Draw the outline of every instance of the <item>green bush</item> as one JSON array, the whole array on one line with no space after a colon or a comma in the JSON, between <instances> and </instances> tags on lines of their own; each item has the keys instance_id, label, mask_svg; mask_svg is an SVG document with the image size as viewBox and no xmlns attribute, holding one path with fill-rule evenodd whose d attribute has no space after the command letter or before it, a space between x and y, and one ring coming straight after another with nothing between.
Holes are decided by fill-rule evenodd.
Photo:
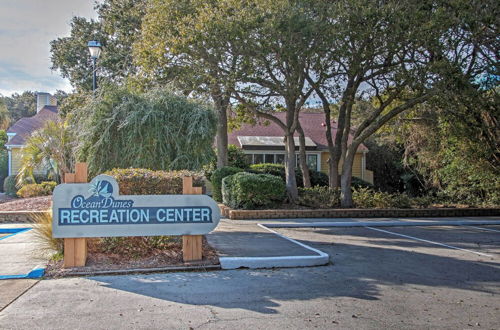
<instances>
[{"instance_id":1,"label":"green bush","mask_svg":"<svg viewBox=\"0 0 500 330\"><path fill-rule=\"evenodd\" d=\"M359 208L411 208L411 199L405 194L392 194L384 192L379 191L375 191L369 188L361 187L353 190L353 201L355 206Z\"/></svg>"},{"instance_id":2,"label":"green bush","mask_svg":"<svg viewBox=\"0 0 500 330\"><path fill-rule=\"evenodd\" d=\"M308 207L315 208L335 208L340 207L340 189L332 189L328 187L315 186L311 188L299 188L299 197L297 201L297 204Z\"/></svg>"},{"instance_id":3,"label":"green bush","mask_svg":"<svg viewBox=\"0 0 500 330\"><path fill-rule=\"evenodd\" d=\"M327 187L329 186L329 179L328 175L322 172L314 170L309 170L310 176L311 186L314 187L316 186Z\"/></svg>"},{"instance_id":4,"label":"green bush","mask_svg":"<svg viewBox=\"0 0 500 330\"><path fill-rule=\"evenodd\" d=\"M431 206L431 205L435 203L435 199L433 196L425 195L427 196L423 196L415 197L411 198L411 206L414 208L427 208Z\"/></svg>"},{"instance_id":5,"label":"green bush","mask_svg":"<svg viewBox=\"0 0 500 330\"><path fill-rule=\"evenodd\" d=\"M286 196L286 190L284 182L278 177L267 174L256 174L245 172L241 172L227 177L222 180L222 194L224 204L232 208L239 209L252 209L270 207L275 206L283 202Z\"/></svg>"},{"instance_id":6,"label":"green bush","mask_svg":"<svg viewBox=\"0 0 500 330\"><path fill-rule=\"evenodd\" d=\"M4 181L4 192L8 195L14 197L16 196L18 189L16 185L17 179L16 180L16 175L9 175L11 176L7 176Z\"/></svg>"},{"instance_id":7,"label":"green bush","mask_svg":"<svg viewBox=\"0 0 500 330\"><path fill-rule=\"evenodd\" d=\"M374 187L372 184L357 177L352 177L351 182L351 186L354 188L369 188L373 189Z\"/></svg>"},{"instance_id":8,"label":"green bush","mask_svg":"<svg viewBox=\"0 0 500 330\"><path fill-rule=\"evenodd\" d=\"M42 196L46 196L51 195L53 191L57 184L56 182L52 181L46 181L39 184L27 184L20 188L17 192L17 196L23 198L35 197Z\"/></svg>"},{"instance_id":9,"label":"green bush","mask_svg":"<svg viewBox=\"0 0 500 330\"><path fill-rule=\"evenodd\" d=\"M212 183L213 189L212 196L216 201L221 202L222 200L222 181L225 177L244 171L240 168L228 166L227 166L215 170L210 178L210 182Z\"/></svg>"},{"instance_id":10,"label":"green bush","mask_svg":"<svg viewBox=\"0 0 500 330\"><path fill-rule=\"evenodd\" d=\"M246 156L241 149L234 145L229 145L228 148L228 166L246 169L249 165Z\"/></svg>"},{"instance_id":11,"label":"green bush","mask_svg":"<svg viewBox=\"0 0 500 330\"><path fill-rule=\"evenodd\" d=\"M104 173L113 177L117 180L120 190L120 194L125 195L146 195L169 194L182 194L183 176L193 176L193 186L203 186L203 176L200 172L196 172L184 170L176 171L156 171L145 169L131 169L114 169Z\"/></svg>"},{"instance_id":12,"label":"green bush","mask_svg":"<svg viewBox=\"0 0 500 330\"><path fill-rule=\"evenodd\" d=\"M283 164L263 163L261 164L256 164L250 165L249 172L259 174L268 174L281 177L283 181L286 181L285 167ZM328 175L322 172L314 170L309 170L311 183L311 186L328 186L329 182ZM295 169L295 175L298 188L303 186L303 178L302 173L300 169Z\"/></svg>"}]
</instances>

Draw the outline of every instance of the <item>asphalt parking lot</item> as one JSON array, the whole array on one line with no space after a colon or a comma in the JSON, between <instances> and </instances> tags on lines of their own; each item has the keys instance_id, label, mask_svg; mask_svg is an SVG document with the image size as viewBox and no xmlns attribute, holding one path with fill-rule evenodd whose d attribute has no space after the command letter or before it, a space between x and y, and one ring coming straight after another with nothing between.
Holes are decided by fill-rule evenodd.
<instances>
[{"instance_id":1,"label":"asphalt parking lot","mask_svg":"<svg viewBox=\"0 0 500 330\"><path fill-rule=\"evenodd\" d=\"M0 313L0 328L11 329L39 328L48 329L89 328L104 329L135 328L148 329L233 328L272 329L290 328L359 329L498 329L500 322L500 226L480 226L475 228L463 226L437 227L320 228L292 229L275 229L280 233L328 253L331 261L330 265L317 267L262 270L241 270L198 273L179 273L58 279L41 281Z\"/></svg>"}]
</instances>

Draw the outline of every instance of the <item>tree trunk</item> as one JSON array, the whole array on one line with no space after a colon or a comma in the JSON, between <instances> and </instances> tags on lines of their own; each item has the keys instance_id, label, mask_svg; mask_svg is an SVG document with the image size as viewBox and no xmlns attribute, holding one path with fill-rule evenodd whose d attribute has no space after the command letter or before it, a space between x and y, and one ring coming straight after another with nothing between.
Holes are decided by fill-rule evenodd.
<instances>
[{"instance_id":1,"label":"tree trunk","mask_svg":"<svg viewBox=\"0 0 500 330\"><path fill-rule=\"evenodd\" d=\"M352 174L352 170L355 153L357 148L354 148L354 150L350 147L347 152L342 168L341 185L341 207L346 208L353 208L352 192L351 188Z\"/></svg>"},{"instance_id":2,"label":"tree trunk","mask_svg":"<svg viewBox=\"0 0 500 330\"><path fill-rule=\"evenodd\" d=\"M287 193L290 203L294 204L298 197L298 193L296 180L295 173L296 162L295 151L295 145L293 137L293 132L287 132L285 138L285 165L286 185Z\"/></svg>"},{"instance_id":3,"label":"tree trunk","mask_svg":"<svg viewBox=\"0 0 500 330\"><path fill-rule=\"evenodd\" d=\"M300 167L303 177L303 185L306 189L311 187L310 175L309 170L307 165L306 150L305 141L305 137L304 132L299 123L297 127L297 131L299 134L299 159Z\"/></svg>"},{"instance_id":4,"label":"tree trunk","mask_svg":"<svg viewBox=\"0 0 500 330\"><path fill-rule=\"evenodd\" d=\"M224 103L226 102L217 102L217 133L216 138L217 160L217 169L228 165L228 138L227 111L227 107Z\"/></svg>"}]
</instances>

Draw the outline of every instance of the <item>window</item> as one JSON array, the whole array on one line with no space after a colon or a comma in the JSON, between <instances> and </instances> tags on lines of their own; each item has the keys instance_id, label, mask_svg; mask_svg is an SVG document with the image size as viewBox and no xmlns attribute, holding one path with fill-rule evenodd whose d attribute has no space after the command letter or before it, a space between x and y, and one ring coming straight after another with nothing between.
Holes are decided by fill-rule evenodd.
<instances>
[{"instance_id":1,"label":"window","mask_svg":"<svg viewBox=\"0 0 500 330\"><path fill-rule=\"evenodd\" d=\"M246 158L250 164L272 163L277 164L284 164L285 160L285 156L284 153L275 153L271 154L265 153L255 153L253 154L246 154ZM308 167L312 170L317 170L318 164L318 154L307 154L306 159ZM296 166L299 167L300 154L296 154Z\"/></svg>"},{"instance_id":2,"label":"window","mask_svg":"<svg viewBox=\"0 0 500 330\"><path fill-rule=\"evenodd\" d=\"M318 155L314 154L310 154L308 155L307 156L307 165L309 169L313 170L317 170L318 166Z\"/></svg>"},{"instance_id":3,"label":"window","mask_svg":"<svg viewBox=\"0 0 500 330\"><path fill-rule=\"evenodd\" d=\"M276 155L272 154L265 154L264 160L266 160L263 162L268 163L275 163L274 156Z\"/></svg>"}]
</instances>

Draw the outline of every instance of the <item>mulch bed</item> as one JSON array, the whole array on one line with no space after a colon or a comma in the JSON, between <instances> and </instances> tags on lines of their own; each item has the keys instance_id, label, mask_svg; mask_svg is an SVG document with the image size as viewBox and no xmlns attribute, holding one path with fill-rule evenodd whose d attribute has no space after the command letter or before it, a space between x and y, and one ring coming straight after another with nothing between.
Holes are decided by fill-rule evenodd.
<instances>
[{"instance_id":1,"label":"mulch bed","mask_svg":"<svg viewBox=\"0 0 500 330\"><path fill-rule=\"evenodd\" d=\"M86 266L67 269L63 268L63 261L50 261L45 272L45 276L54 278L71 275L73 273L90 273L102 271L120 270L147 269L160 268L172 266L198 266L219 265L219 260L216 250L209 245L205 238L203 238L203 261L184 263L182 257L182 237L171 237L172 242L166 244L160 248L143 248L143 237L130 237L126 239L131 244L135 244L134 248L128 249L126 244L122 244L112 252L105 252L100 245L100 239L88 239L88 254ZM136 254L141 252L141 256Z\"/></svg>"},{"instance_id":2,"label":"mulch bed","mask_svg":"<svg viewBox=\"0 0 500 330\"><path fill-rule=\"evenodd\" d=\"M0 211L45 211L51 208L51 204L52 196L41 196L43 197L21 198L18 199L16 198L9 200L0 203Z\"/></svg>"}]
</instances>

